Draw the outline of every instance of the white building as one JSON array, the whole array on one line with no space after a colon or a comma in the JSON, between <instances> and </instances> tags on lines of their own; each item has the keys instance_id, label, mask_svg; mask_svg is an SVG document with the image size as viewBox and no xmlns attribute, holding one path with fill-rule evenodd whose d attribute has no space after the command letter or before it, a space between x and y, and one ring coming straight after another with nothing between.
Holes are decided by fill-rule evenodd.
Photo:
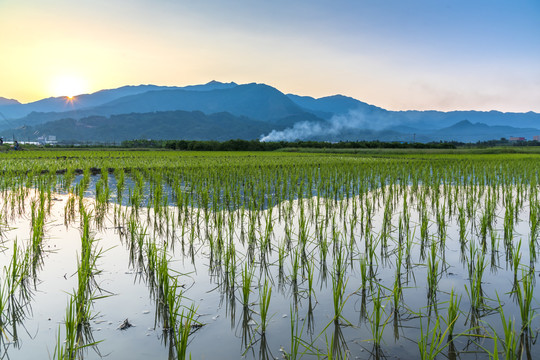
<instances>
[{"instance_id":1,"label":"white building","mask_svg":"<svg viewBox=\"0 0 540 360\"><path fill-rule=\"evenodd\" d=\"M52 145L57 143L56 136L54 135L43 135L45 136L38 137L37 140L39 143L43 145L48 144Z\"/></svg>"}]
</instances>

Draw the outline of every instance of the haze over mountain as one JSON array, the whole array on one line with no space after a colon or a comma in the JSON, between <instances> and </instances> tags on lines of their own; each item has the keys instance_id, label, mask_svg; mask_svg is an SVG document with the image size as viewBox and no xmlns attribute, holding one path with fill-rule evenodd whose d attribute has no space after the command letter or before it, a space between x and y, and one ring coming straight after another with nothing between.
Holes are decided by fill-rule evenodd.
<instances>
[{"instance_id":1,"label":"haze over mountain","mask_svg":"<svg viewBox=\"0 0 540 360\"><path fill-rule=\"evenodd\" d=\"M0 106L13 105L20 104L17 100L0 97Z\"/></svg>"},{"instance_id":2,"label":"haze over mountain","mask_svg":"<svg viewBox=\"0 0 540 360\"><path fill-rule=\"evenodd\" d=\"M319 98L284 93L268 85L252 83L248 84L224 83L212 81L206 84L181 87L171 87L151 85L127 86L77 96L72 99L64 97L49 98L26 104L22 104L15 100L0 98L0 135L7 137L15 135L25 140L34 140L43 135L54 135L59 141L116 141L139 138L170 139L223 140L238 138L271 141L317 140L328 141L353 140L415 141L428 141L451 140L470 142L514 136L532 137L540 134L540 114L532 112L524 113L513 113L470 111L391 111L342 95L336 95Z\"/></svg>"}]
</instances>

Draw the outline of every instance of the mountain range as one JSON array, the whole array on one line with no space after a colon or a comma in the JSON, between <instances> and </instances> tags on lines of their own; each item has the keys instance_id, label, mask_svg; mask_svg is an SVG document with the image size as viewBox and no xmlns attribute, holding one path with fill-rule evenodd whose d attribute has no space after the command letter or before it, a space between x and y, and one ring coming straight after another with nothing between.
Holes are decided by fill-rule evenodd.
<instances>
[{"instance_id":1,"label":"mountain range","mask_svg":"<svg viewBox=\"0 0 540 360\"><path fill-rule=\"evenodd\" d=\"M28 141L32 141L44 136L53 135L60 141L112 142L133 139L175 139L198 140L258 139L265 141L294 140L346 141L361 140L404 141L453 141L472 142L516 136L530 138L540 134L540 114L532 112L524 113L514 113L471 111L391 111L342 95L317 98L283 93L270 85L253 83L248 84L226 83L212 81L206 84L176 87L150 85L126 86L77 96L73 98L53 97L26 104L0 97L0 136Z\"/></svg>"}]
</instances>

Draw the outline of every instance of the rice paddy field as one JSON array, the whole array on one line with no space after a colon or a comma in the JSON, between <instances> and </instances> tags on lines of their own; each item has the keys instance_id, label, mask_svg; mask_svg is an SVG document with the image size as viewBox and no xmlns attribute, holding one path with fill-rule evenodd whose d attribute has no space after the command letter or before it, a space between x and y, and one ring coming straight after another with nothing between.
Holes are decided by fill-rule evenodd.
<instances>
[{"instance_id":1,"label":"rice paddy field","mask_svg":"<svg viewBox=\"0 0 540 360\"><path fill-rule=\"evenodd\" d=\"M538 316L540 292L537 286L540 224L540 155L531 154L472 155L462 154L331 154L80 151L25 151L0 154L0 359L10 359L330 359L533 359L540 346L537 341L540 324Z\"/></svg>"}]
</instances>

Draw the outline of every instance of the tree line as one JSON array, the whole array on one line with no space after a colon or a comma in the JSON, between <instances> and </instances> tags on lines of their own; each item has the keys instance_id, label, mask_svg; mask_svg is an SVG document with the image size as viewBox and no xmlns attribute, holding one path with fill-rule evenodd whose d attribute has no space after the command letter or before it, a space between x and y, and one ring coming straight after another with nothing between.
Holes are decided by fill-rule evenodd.
<instances>
[{"instance_id":1,"label":"tree line","mask_svg":"<svg viewBox=\"0 0 540 360\"><path fill-rule=\"evenodd\" d=\"M140 139L123 141L120 146L124 148L159 148L175 150L204 151L272 151L280 149L290 148L346 149L379 148L409 148L426 149L430 148L447 149L457 148L455 142L409 143L403 142L357 141L325 142L319 141L299 141L289 142L285 141L271 142L262 142L258 140L243 140L241 139L222 141L174 140L146 140Z\"/></svg>"}]
</instances>

